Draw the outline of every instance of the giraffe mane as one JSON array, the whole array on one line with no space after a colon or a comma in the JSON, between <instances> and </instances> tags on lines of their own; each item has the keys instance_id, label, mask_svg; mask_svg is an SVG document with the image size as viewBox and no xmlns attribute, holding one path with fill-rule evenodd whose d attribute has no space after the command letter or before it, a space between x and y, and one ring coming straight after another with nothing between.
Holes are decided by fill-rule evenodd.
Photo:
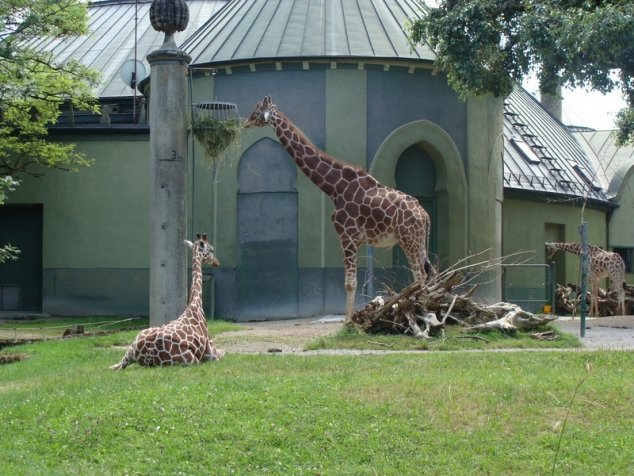
<instances>
[{"instance_id":1,"label":"giraffe mane","mask_svg":"<svg viewBox=\"0 0 634 476\"><path fill-rule=\"evenodd\" d=\"M300 139L313 147L316 153L320 155L328 161L338 165L342 168L346 167L351 168L365 175L371 175L367 171L358 165L347 163L332 156L318 147L311 141L307 137L300 128L296 126L293 122L289 120L287 116L278 109L275 105L271 105L271 107L275 107L277 114L285 120L288 125L289 129L293 131L299 135Z\"/></svg>"}]
</instances>

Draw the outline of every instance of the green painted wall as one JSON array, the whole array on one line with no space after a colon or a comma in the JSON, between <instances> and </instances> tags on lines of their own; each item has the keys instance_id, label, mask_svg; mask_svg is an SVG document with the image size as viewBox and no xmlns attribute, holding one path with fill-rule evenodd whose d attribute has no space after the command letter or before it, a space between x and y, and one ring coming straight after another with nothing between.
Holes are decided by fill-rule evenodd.
<instances>
[{"instance_id":1,"label":"green painted wall","mask_svg":"<svg viewBox=\"0 0 634 476\"><path fill-rule=\"evenodd\" d=\"M40 179L26 175L19 177L22 183L9 197L9 204L43 203L43 311L62 314L111 313L121 309L128 313L147 313L149 206L149 143L146 136L96 136L84 135L84 140L76 140L77 150L95 161L93 165L72 173L41 168L37 170L45 175Z\"/></svg>"},{"instance_id":2,"label":"green painted wall","mask_svg":"<svg viewBox=\"0 0 634 476\"><path fill-rule=\"evenodd\" d=\"M326 108L326 152L336 158L366 169L367 157L367 70L326 70L326 92L325 96ZM334 207L334 203L316 188L313 184L309 183L314 195L319 197L321 226L314 229L320 229L322 246L319 255L314 253L314 249L307 250L306 257L314 257L305 262L307 267L343 267L343 259L339 240L330 217ZM364 244L358 251L357 266L367 267L367 252ZM302 264L302 255L300 247L300 267ZM315 256L320 257L320 261L316 263ZM302 238L300 225L300 244Z\"/></svg>"},{"instance_id":3,"label":"green painted wall","mask_svg":"<svg viewBox=\"0 0 634 476\"><path fill-rule=\"evenodd\" d=\"M582 221L582 206L581 202L547 203L531 199L505 198L503 209L503 255L507 255L521 251L526 252L535 251L535 255L527 253L521 261L529 263L546 263L545 242L553 239L551 230L555 228L561 230L561 241L580 243L579 226ZM589 243L605 248L606 245L606 211L586 207L583 211L583 221L588 221ZM565 282L558 283L564 285L569 282L579 283L579 258L569 253L558 252L557 257L558 264L563 261L565 268ZM561 280L561 272L558 272L558 280ZM558 256L563 253L564 257Z\"/></svg>"},{"instance_id":4,"label":"green painted wall","mask_svg":"<svg viewBox=\"0 0 634 476\"><path fill-rule=\"evenodd\" d=\"M608 236L610 249L615 247L626 248L630 248L634 247L634 166L630 166L623 170L618 170L622 177L622 181L620 189L616 199L619 207L614 210L609 222L609 232ZM631 272L626 274L625 280L630 283L634 282L634 273Z\"/></svg>"},{"instance_id":5,"label":"green painted wall","mask_svg":"<svg viewBox=\"0 0 634 476\"><path fill-rule=\"evenodd\" d=\"M148 268L149 195L149 142L123 139L119 141L77 141L77 150L94 159L94 164L75 173L44 169L37 170L45 174L41 179L26 176L20 177L22 184L9 197L9 203L44 203L44 268Z\"/></svg>"}]
</instances>

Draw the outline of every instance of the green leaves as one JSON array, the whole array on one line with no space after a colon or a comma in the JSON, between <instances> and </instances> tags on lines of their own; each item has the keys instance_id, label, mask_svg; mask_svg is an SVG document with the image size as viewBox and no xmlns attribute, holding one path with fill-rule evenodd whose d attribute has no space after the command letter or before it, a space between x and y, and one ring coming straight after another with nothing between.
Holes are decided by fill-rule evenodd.
<instances>
[{"instance_id":1,"label":"green leaves","mask_svg":"<svg viewBox=\"0 0 634 476\"><path fill-rule=\"evenodd\" d=\"M85 166L92 163L75 151L73 145L55 143L47 141L47 126L57 121L60 104L72 99L75 109L97 111L97 104L94 91L99 81L99 74L75 60L56 62L52 53L41 49L41 38L62 39L88 33L88 20L86 4L80 0L9 0L0 4L0 90L0 177L28 171L34 163L65 170L76 170L78 166Z\"/></svg>"},{"instance_id":2,"label":"green leaves","mask_svg":"<svg viewBox=\"0 0 634 476\"><path fill-rule=\"evenodd\" d=\"M410 38L413 44L427 42L437 54L437 65L446 71L450 85L463 97L491 95L503 97L510 93L515 83L531 72L536 72L542 93L556 95L558 86L584 87L605 93L619 87L628 98L634 98L634 3L615 0L596 2L577 0L558 0L547 2L535 0L443 0L435 7L427 7L425 18L413 22L410 27ZM629 100L630 108L634 105L634 101Z\"/></svg>"}]
</instances>

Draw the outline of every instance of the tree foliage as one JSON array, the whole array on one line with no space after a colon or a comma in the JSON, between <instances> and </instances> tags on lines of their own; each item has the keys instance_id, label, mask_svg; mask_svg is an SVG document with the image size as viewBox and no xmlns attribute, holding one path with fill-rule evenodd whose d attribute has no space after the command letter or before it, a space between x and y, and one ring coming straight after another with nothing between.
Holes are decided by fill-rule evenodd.
<instances>
[{"instance_id":1,"label":"tree foliage","mask_svg":"<svg viewBox=\"0 0 634 476\"><path fill-rule=\"evenodd\" d=\"M18 182L14 180L11 176L6 176L4 177L0 177L0 205L2 205L6 198L6 192L11 191L18 185ZM9 244L0 246L0 264L10 259L17 259L17 255L20 251L14 247Z\"/></svg>"},{"instance_id":2,"label":"tree foliage","mask_svg":"<svg viewBox=\"0 0 634 476\"><path fill-rule=\"evenodd\" d=\"M74 108L95 111L97 106L93 91L98 83L98 74L75 60L58 62L52 52L42 46L48 42L61 42L78 35L88 34L88 21L87 4L81 0L3 0L0 4L0 178L21 173L37 174L32 169L33 164L43 164L56 169L71 170L92 163L76 151L73 144L63 144L47 141L47 126L56 123L62 102L72 100Z\"/></svg>"},{"instance_id":3,"label":"tree foliage","mask_svg":"<svg viewBox=\"0 0 634 476\"><path fill-rule=\"evenodd\" d=\"M628 106L617 115L618 139L621 145L634 142L634 2L626 0L440 0L435 7L426 6L426 16L410 25L410 38L414 44L427 42L437 54L437 65L446 71L450 85L464 98L469 95L480 96L490 94L503 97L509 94L514 86L529 74L536 73L542 93L556 96L558 85L587 88L604 93L617 89L622 90Z\"/></svg>"}]
</instances>

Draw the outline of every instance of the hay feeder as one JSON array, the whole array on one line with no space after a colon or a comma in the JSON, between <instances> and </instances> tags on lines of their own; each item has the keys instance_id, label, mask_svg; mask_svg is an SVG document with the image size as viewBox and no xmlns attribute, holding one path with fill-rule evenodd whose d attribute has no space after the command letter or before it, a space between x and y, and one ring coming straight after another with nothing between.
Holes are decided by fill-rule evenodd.
<instances>
[{"instance_id":1,"label":"hay feeder","mask_svg":"<svg viewBox=\"0 0 634 476\"><path fill-rule=\"evenodd\" d=\"M192 130L195 137L205 150L205 155L212 160L222 157L226 150L233 145L237 146L242 128L242 122L238 112L237 105L229 102L214 101L212 102L202 102L192 104Z\"/></svg>"}]
</instances>

